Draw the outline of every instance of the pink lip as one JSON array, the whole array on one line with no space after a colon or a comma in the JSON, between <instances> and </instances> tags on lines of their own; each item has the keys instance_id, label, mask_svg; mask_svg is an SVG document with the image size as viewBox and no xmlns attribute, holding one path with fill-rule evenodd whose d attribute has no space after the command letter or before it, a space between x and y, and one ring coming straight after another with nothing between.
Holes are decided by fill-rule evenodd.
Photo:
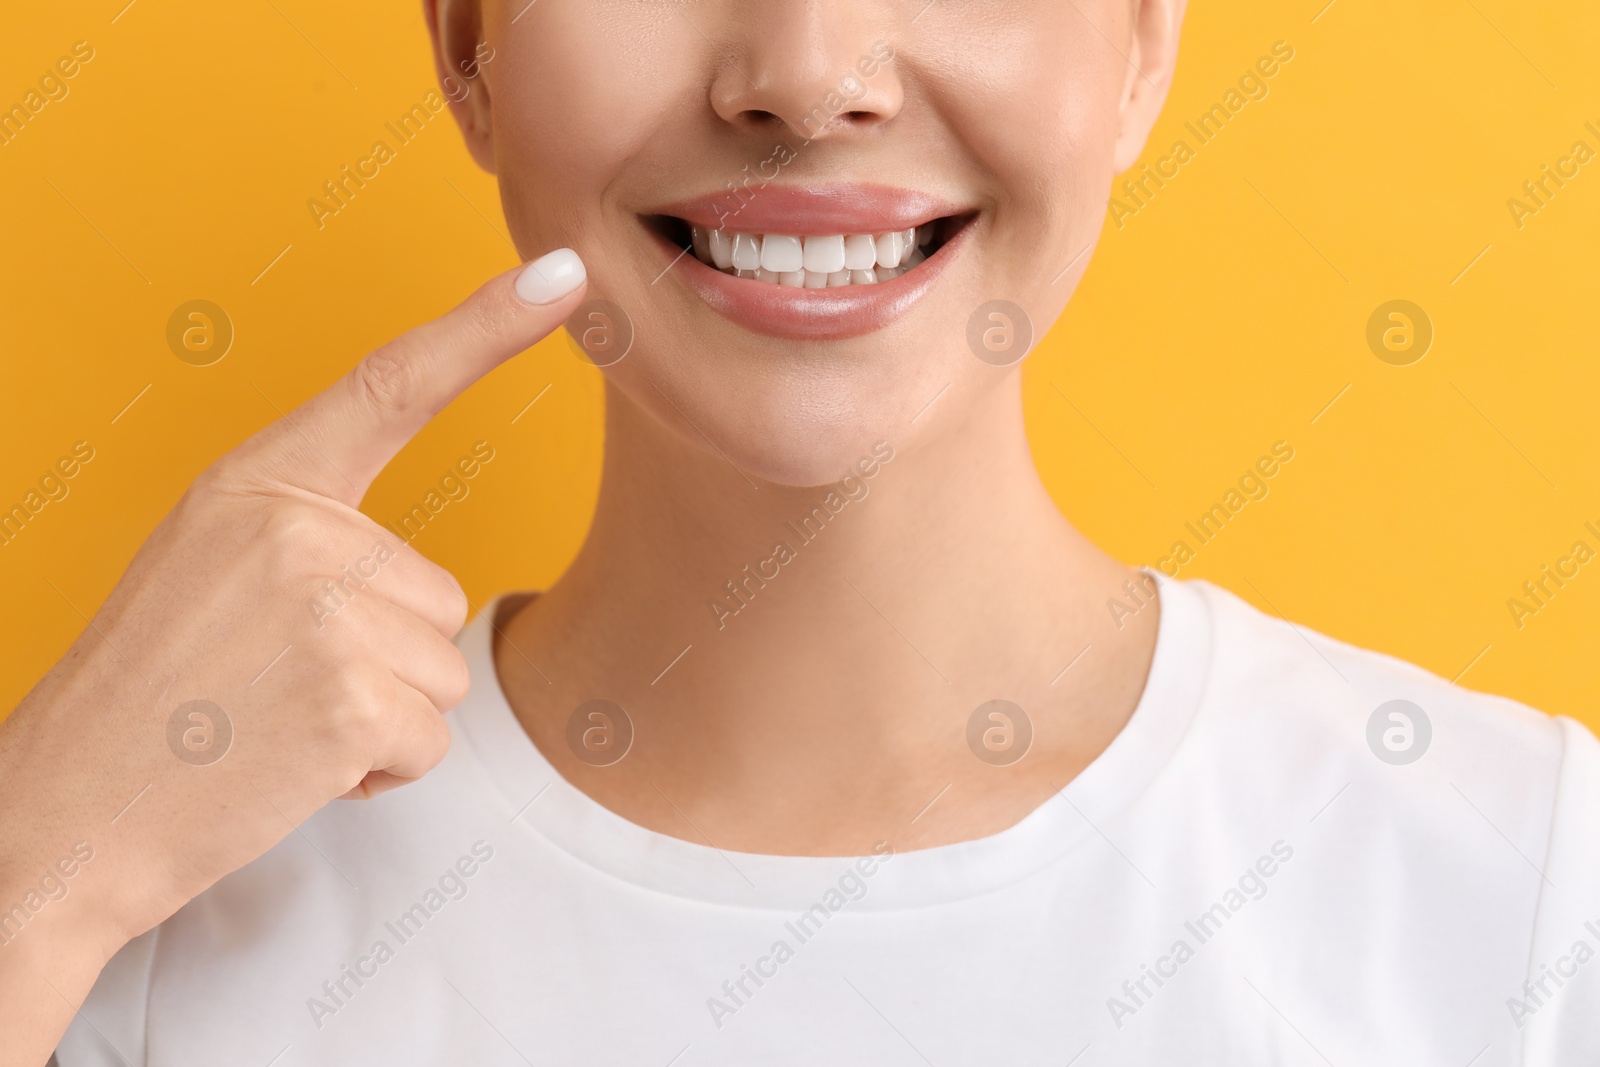
<instances>
[{"instance_id":1,"label":"pink lip","mask_svg":"<svg viewBox=\"0 0 1600 1067\"><path fill-rule=\"evenodd\" d=\"M757 333L796 340L837 340L860 336L882 328L900 317L933 288L944 268L964 244L970 225L961 228L921 264L894 279L869 285L819 289L780 286L723 273L651 231L676 275L711 308L738 325ZM711 230L724 225L729 231L807 235L872 233L908 229L942 217L966 213L965 209L928 194L880 186L861 185L831 186L811 191L771 184L749 188L742 203L730 194L708 196L661 207L652 214L672 216Z\"/></svg>"},{"instance_id":2,"label":"pink lip","mask_svg":"<svg viewBox=\"0 0 1600 1067\"><path fill-rule=\"evenodd\" d=\"M796 340L837 340L860 336L881 329L910 310L931 288L966 238L968 225L944 243L932 256L899 277L876 284L819 289L782 286L727 274L703 262L651 231L667 258L678 257L670 270L714 310L735 323L757 333Z\"/></svg>"},{"instance_id":3,"label":"pink lip","mask_svg":"<svg viewBox=\"0 0 1600 1067\"><path fill-rule=\"evenodd\" d=\"M772 183L699 197L660 207L650 213L675 217L708 229L725 228L731 232L810 235L877 233L910 228L943 216L961 214L965 209L933 195L909 190L868 184L833 185L810 189Z\"/></svg>"}]
</instances>

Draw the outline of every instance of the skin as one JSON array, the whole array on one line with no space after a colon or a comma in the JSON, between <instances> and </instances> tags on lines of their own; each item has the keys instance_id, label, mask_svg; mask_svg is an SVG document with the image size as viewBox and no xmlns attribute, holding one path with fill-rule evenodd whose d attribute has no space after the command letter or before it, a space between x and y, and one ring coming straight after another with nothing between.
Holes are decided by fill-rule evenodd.
<instances>
[{"instance_id":1,"label":"skin","mask_svg":"<svg viewBox=\"0 0 1600 1067\"><path fill-rule=\"evenodd\" d=\"M1041 329L1058 315L1087 263L1114 174L1135 160L1168 85L1182 5L1147 3L938 5L911 27L902 3L700 3L680 13L671 5L606 3L554 5L441 0L428 5L443 77L488 43L496 56L455 110L475 160L499 175L506 215L523 250L573 241L589 262L594 289L629 312L636 338L628 357L607 370L607 448L599 507L582 553L556 586L502 622L495 652L502 684L525 730L566 778L621 816L663 833L736 851L830 855L866 853L877 840L912 849L982 836L1012 825L1072 778L1109 743L1133 711L1150 661L1158 610L1143 611L1119 629L1104 605L1135 573L1096 549L1063 518L1038 479L1024 435L1019 367L997 368L975 359L965 340L970 311L998 294L1023 306ZM717 315L668 273L638 219L663 204L714 190L781 142L800 146L803 117L879 39L897 53L845 114L810 138L778 180L799 185L860 179L918 189L979 210L970 242L928 299L885 329L856 339L811 344L753 334ZM823 497L812 487L837 479L882 440L897 456L815 544L720 629L707 603ZM1035 725L1034 750L1014 767L996 768L973 758L964 731L974 708L999 696L1023 706ZM634 748L615 766L590 767L566 745L572 709L597 696L620 704L634 724ZM1092 650L1060 681L1056 675L1087 644Z\"/></svg>"},{"instance_id":2,"label":"skin","mask_svg":"<svg viewBox=\"0 0 1600 1067\"><path fill-rule=\"evenodd\" d=\"M1116 628L1104 606L1135 573L1098 551L1061 516L1036 477L1023 431L1019 371L978 362L964 343L970 310L998 294L1024 307L1040 333L1058 315L1085 267L1112 177L1134 161L1163 101L1174 63L1182 0L940 2L917 18L900 2L702 0L692 7L604 0L543 4L426 0L441 75L455 75L485 41L495 54L452 104L474 158L499 175L507 219L524 254L576 247L597 294L626 308L639 338L627 358L608 369L605 482L590 537L568 573L543 596L506 605L495 640L499 679L530 738L571 782L620 815L661 832L727 849L785 854L860 854L882 839L900 851L970 839L1011 826L1095 759L1129 718L1149 670L1159 609L1153 604ZM460 391L564 322L586 290L540 307L515 296L511 273L492 280L455 311L372 353L329 389L214 463L152 534L80 639L0 726L0 908L22 899L79 840L95 855L0 953L0 1065L43 1063L106 962L121 946L271 847L330 799L365 797L425 774L449 745L442 713L463 699L469 679L450 640L466 618L460 586L357 511L364 490L404 443ZM864 180L928 190L980 211L966 247L929 298L884 330L855 340L802 343L750 334L716 315L668 276L635 213L710 190L757 159L878 39L893 43L895 58L785 172L782 181ZM705 603L880 440L895 450L858 501L720 631ZM624 706L636 726L633 750L610 768L589 767L565 746L566 721L577 704L599 695ZM1033 748L1009 768L978 761L964 741L972 709L997 696L1021 704L1034 724ZM175 759L165 740L172 709L194 698L224 707L235 731L227 757L200 769ZM381 546L392 555L377 577L321 626L306 606L323 581Z\"/></svg>"}]
</instances>

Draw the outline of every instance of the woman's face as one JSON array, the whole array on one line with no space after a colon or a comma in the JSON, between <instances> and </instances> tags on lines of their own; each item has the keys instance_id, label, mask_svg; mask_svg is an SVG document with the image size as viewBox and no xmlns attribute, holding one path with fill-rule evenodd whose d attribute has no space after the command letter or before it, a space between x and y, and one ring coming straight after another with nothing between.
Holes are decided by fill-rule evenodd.
<instances>
[{"instance_id":1,"label":"woman's face","mask_svg":"<svg viewBox=\"0 0 1600 1067\"><path fill-rule=\"evenodd\" d=\"M743 471L781 483L808 486L836 479L878 439L903 448L992 404L1026 349L1056 319L1088 262L1114 174L1136 156L1166 90L1181 4L1168 0L610 0L429 0L444 71L467 89L450 92L476 158L498 175L507 221L525 258L565 244L578 250L589 268L589 299L609 301L613 343L631 330L631 348L604 373L630 401L701 447L713 446ZM608 322L585 317L574 333Z\"/></svg>"}]
</instances>

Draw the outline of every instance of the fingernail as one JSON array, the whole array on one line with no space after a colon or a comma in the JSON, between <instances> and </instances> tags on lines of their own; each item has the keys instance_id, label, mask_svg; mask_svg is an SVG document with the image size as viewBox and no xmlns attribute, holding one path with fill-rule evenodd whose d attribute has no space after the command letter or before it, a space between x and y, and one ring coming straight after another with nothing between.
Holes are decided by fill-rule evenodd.
<instances>
[{"instance_id":1,"label":"fingernail","mask_svg":"<svg viewBox=\"0 0 1600 1067\"><path fill-rule=\"evenodd\" d=\"M546 254L528 265L517 278L514 284L515 291L524 300L533 304L543 305L553 303L578 288L586 280L586 271L583 262L575 251L569 248L561 248Z\"/></svg>"}]
</instances>

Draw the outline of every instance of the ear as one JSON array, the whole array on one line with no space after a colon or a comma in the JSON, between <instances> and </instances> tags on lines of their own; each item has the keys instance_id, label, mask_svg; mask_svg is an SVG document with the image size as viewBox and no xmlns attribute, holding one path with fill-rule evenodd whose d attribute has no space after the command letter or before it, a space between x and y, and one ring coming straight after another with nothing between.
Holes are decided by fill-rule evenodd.
<instances>
[{"instance_id":1,"label":"ear","mask_svg":"<svg viewBox=\"0 0 1600 1067\"><path fill-rule=\"evenodd\" d=\"M1119 112L1119 130L1114 153L1114 171L1119 174L1130 168L1138 159L1167 96L1175 69L1181 25L1187 0L1131 0L1135 8L1128 54L1129 64Z\"/></svg>"},{"instance_id":2,"label":"ear","mask_svg":"<svg viewBox=\"0 0 1600 1067\"><path fill-rule=\"evenodd\" d=\"M490 173L495 173L495 157L492 132L490 86L485 67L493 62L494 50L483 39L480 0L423 0L424 13L432 41L436 68L442 90L462 131L468 150L479 166Z\"/></svg>"}]
</instances>

